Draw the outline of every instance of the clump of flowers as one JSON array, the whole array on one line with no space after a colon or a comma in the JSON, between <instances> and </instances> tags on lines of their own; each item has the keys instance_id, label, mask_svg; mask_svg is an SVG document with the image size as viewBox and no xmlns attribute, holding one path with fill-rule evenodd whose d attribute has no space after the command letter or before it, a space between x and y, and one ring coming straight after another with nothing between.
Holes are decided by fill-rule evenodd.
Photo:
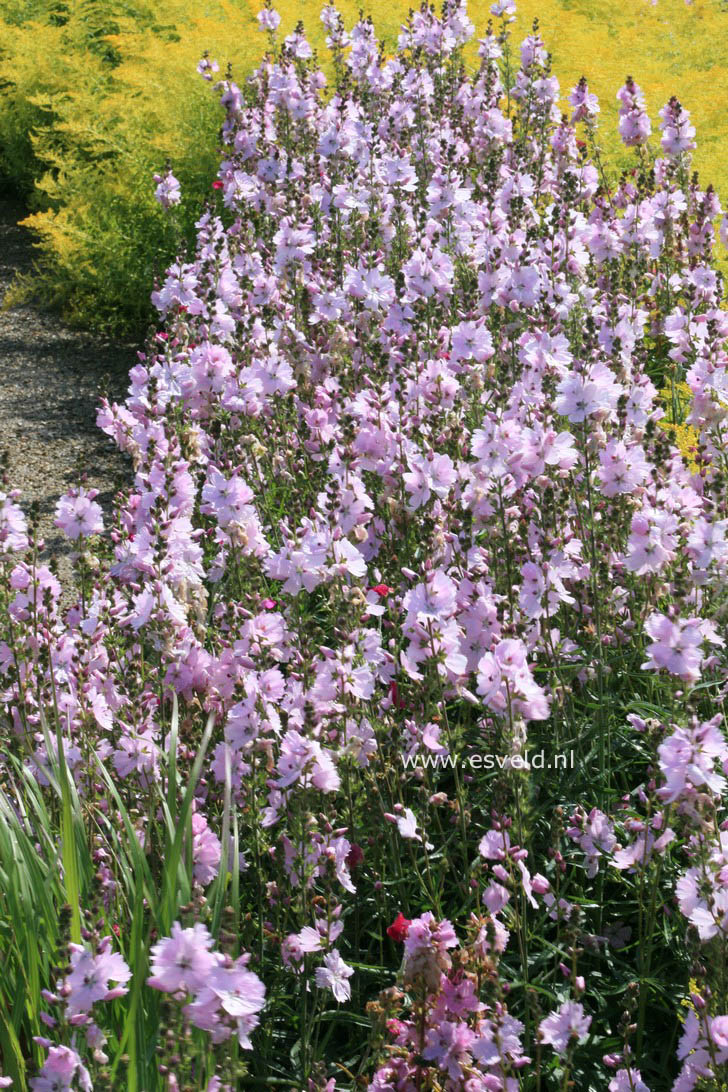
<instances>
[{"instance_id":1,"label":"clump of flowers","mask_svg":"<svg viewBox=\"0 0 728 1092\"><path fill-rule=\"evenodd\" d=\"M213 1043L224 1042L234 1031L241 1047L248 1050L252 1049L250 1035L259 1022L258 1014L265 1004L265 987L256 974L248 969L249 956L245 954L234 960L212 949L213 939L205 926L199 923L190 928L183 928L179 922L174 922L170 936L158 942L151 950L151 975L147 984L182 1001L194 995L184 1008L185 1015L192 1025L210 1033Z\"/></svg>"},{"instance_id":2,"label":"clump of flowers","mask_svg":"<svg viewBox=\"0 0 728 1092\"><path fill-rule=\"evenodd\" d=\"M509 37L513 0L495 3L471 71L465 50L475 31L463 2L447 0L439 18L427 4L411 14L390 57L365 18L348 29L332 4L323 9L333 68L320 68L301 26L279 42L274 7L261 11L267 54L244 84L227 75L212 85L224 109L221 165L191 251L179 255L153 293L160 324L132 369L127 400L99 407L99 427L131 458L133 474L108 515L85 486L60 499L56 520L72 542L79 588L70 605L9 485L0 494L0 706L9 747L0 765L1 868L26 896L17 860L33 860L60 920L38 896L38 919L49 921L33 1000L6 1005L31 1043L42 990L61 977L48 1018L65 1053L47 1057L80 1084L92 1070L110 1084L129 1061L140 1089L238 1080L241 1048L254 1081L275 1074L315 1090L365 1075L375 1089L529 1090L551 1084L638 1090L661 1080L718 1080L727 997L713 954L726 937L725 727L719 715L726 688L728 318L712 249L721 202L689 172L693 126L675 99L661 112L662 155L655 159L647 103L632 78L620 89L620 132L636 163L616 181L587 154L599 108L584 79L570 93L568 115L538 26L515 51ZM676 988L697 1012L675 1057L663 1030ZM25 992L27 936L12 942L4 979ZM363 1006L386 985L377 1005L376 1065ZM180 199L170 171L156 180L163 206ZM50 966L71 940L71 969ZM217 67L205 57L198 72L210 84ZM688 428L682 448L664 421Z\"/></svg>"},{"instance_id":3,"label":"clump of flowers","mask_svg":"<svg viewBox=\"0 0 728 1092\"><path fill-rule=\"evenodd\" d=\"M461 947L450 921L438 921L429 913L411 922L404 941L405 949L402 984L411 996L409 1011L403 1011L408 996L397 989L386 991L369 1009L383 1023L389 1044L387 1061L377 1070L369 1085L370 1092L405 1092L411 1088L460 1087L476 1090L517 1088L517 1075L532 1060L524 1054L521 1042L524 1025L509 1015L506 1005L495 999L490 1005L481 1000L479 985L486 978L490 990L497 979L497 966L489 954L487 923L470 922L471 943Z\"/></svg>"}]
</instances>

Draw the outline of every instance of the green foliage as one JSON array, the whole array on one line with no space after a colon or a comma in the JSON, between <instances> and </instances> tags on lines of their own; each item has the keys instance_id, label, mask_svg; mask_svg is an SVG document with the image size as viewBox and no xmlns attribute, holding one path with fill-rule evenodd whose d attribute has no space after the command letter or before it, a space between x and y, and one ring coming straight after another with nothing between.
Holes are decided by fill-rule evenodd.
<instances>
[{"instance_id":1,"label":"green foliage","mask_svg":"<svg viewBox=\"0 0 728 1092\"><path fill-rule=\"evenodd\" d=\"M80 908L92 901L96 869L94 850L99 843L113 847L113 869L117 887L112 909L95 905L95 911L125 921L118 943L134 975L126 1005L111 1010L108 1029L113 1050L109 1078L137 1090L157 1087L154 1060L155 1035L159 1025L159 995L146 987L148 952L154 936L168 932L182 905L190 900L192 886L188 866L192 800L214 724L212 716L207 722L200 748L184 786L179 786L174 762L167 771L167 798L158 800L166 822L147 837L159 838L159 867L153 867L133 819L106 767L96 758L94 775L104 786L122 821L118 830L95 805L83 807L60 750L48 743L48 753L61 756L51 761L50 797L44 795L34 776L16 759L8 757L9 776L0 787L0 950L3 954L3 972L0 978L0 1071L14 1079L17 1089L26 1090L26 1059L32 1059L31 1071L42 1062L43 1052L31 1038L44 1032L37 1014L47 1008L40 991L58 980L68 960L68 941L80 941ZM170 720L169 735L176 738L178 713L175 703ZM229 873L222 872L217 887L224 884Z\"/></svg>"},{"instance_id":2,"label":"green foliage","mask_svg":"<svg viewBox=\"0 0 728 1092\"><path fill-rule=\"evenodd\" d=\"M260 48L253 16L226 2L199 9L195 19L188 22L183 4L170 3L160 9L144 2L82 2L17 4L6 10L0 26L0 186L23 194L34 212L25 222L38 234L40 261L31 288L46 301L62 308L69 320L109 333L139 336L151 317L149 294L154 281L192 232L215 173L221 109L208 85L195 76L195 65L207 45L223 65L236 59L247 70L246 42ZM170 221L155 202L153 176L169 159L183 187L184 202ZM235 57L230 52L232 24L242 29ZM184 39L173 28L185 25Z\"/></svg>"}]
</instances>

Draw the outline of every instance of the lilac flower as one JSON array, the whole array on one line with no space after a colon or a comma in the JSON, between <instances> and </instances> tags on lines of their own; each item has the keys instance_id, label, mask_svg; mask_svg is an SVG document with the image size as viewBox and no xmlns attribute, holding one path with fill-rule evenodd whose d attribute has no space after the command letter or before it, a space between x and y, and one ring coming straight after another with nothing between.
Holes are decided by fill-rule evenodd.
<instances>
[{"instance_id":1,"label":"lilac flower","mask_svg":"<svg viewBox=\"0 0 728 1092\"><path fill-rule=\"evenodd\" d=\"M666 616L654 612L646 621L644 627L646 634L654 640L647 646L648 660L642 665L643 669L652 670L664 669L688 682L696 682L700 677L700 673L704 658L702 650L704 643L723 644L723 640L716 633L714 627L705 621L697 618L671 620Z\"/></svg>"},{"instance_id":2,"label":"lilac flower","mask_svg":"<svg viewBox=\"0 0 728 1092\"><path fill-rule=\"evenodd\" d=\"M50 1046L48 1052L48 1056L38 1076L29 1082L33 1092L70 1092L76 1080L82 1092L92 1092L93 1087L89 1073L76 1051L68 1046Z\"/></svg>"},{"instance_id":3,"label":"lilac flower","mask_svg":"<svg viewBox=\"0 0 728 1092\"><path fill-rule=\"evenodd\" d=\"M80 538L102 533L104 529L101 506L94 499L97 495L97 491L81 489L71 491L60 499L56 508L55 523L73 542Z\"/></svg>"},{"instance_id":4,"label":"lilac flower","mask_svg":"<svg viewBox=\"0 0 728 1092\"><path fill-rule=\"evenodd\" d=\"M405 839L423 842L423 837L418 831L418 823L415 814L411 809L407 808L402 816L397 817L393 816L389 817L395 820L400 836ZM425 846L429 851L435 847L430 843L425 841Z\"/></svg>"},{"instance_id":5,"label":"lilac flower","mask_svg":"<svg viewBox=\"0 0 728 1092\"><path fill-rule=\"evenodd\" d=\"M153 778L157 775L159 758L159 749L155 741L155 732L150 728L138 734L130 733L121 736L118 748L113 752L112 762L118 774L122 777L126 777L133 772L137 773L142 779Z\"/></svg>"},{"instance_id":6,"label":"lilac flower","mask_svg":"<svg viewBox=\"0 0 728 1092\"><path fill-rule=\"evenodd\" d=\"M581 1042L586 1038L592 1020L592 1016L586 1016L582 1005L578 1002L569 1001L563 1003L557 1011L544 1018L539 1025L539 1036L545 1044L552 1046L556 1053L562 1055L566 1053L569 1045L576 1041Z\"/></svg>"},{"instance_id":7,"label":"lilac flower","mask_svg":"<svg viewBox=\"0 0 728 1092\"><path fill-rule=\"evenodd\" d=\"M202 986L196 991L194 999L184 1007L184 1013L192 1025L211 1034L213 1043L225 1042L235 1032L240 1046L244 1049L252 1049L251 1033L259 1024L259 1013L265 1002L265 988L256 975L246 969L248 956L244 955L234 962L215 952L215 966L209 976L207 985Z\"/></svg>"},{"instance_id":8,"label":"lilac flower","mask_svg":"<svg viewBox=\"0 0 728 1092\"><path fill-rule=\"evenodd\" d=\"M215 965L215 961L211 952L212 938L204 924L197 923L192 927L183 929L178 921L172 924L171 936L160 941L151 950L151 965L152 975L148 980L148 985L167 993L187 992L193 993L206 984Z\"/></svg>"},{"instance_id":9,"label":"lilac flower","mask_svg":"<svg viewBox=\"0 0 728 1092\"><path fill-rule=\"evenodd\" d=\"M640 1071L632 1068L620 1068L610 1081L608 1086L609 1092L650 1092L649 1087L642 1081Z\"/></svg>"},{"instance_id":10,"label":"lilac flower","mask_svg":"<svg viewBox=\"0 0 728 1092\"><path fill-rule=\"evenodd\" d=\"M667 848L675 839L675 833L670 827L666 827L658 837L654 832L662 827L662 817L658 814L652 820L652 829L646 829L642 821L637 821L634 826L638 833L633 842L623 847L616 848L612 855L612 865L620 870L633 872L646 868L655 853L663 854Z\"/></svg>"},{"instance_id":11,"label":"lilac flower","mask_svg":"<svg viewBox=\"0 0 728 1092\"><path fill-rule=\"evenodd\" d=\"M604 364L596 363L585 373L569 373L560 382L557 389L558 396L555 403L556 411L566 417L573 423L583 423L588 417L597 415L604 416L612 414L622 391L611 372Z\"/></svg>"},{"instance_id":12,"label":"lilac flower","mask_svg":"<svg viewBox=\"0 0 728 1092\"><path fill-rule=\"evenodd\" d=\"M719 1049L724 1052L728 1046L728 1015L720 1015L712 1018L710 1022L710 1037Z\"/></svg>"},{"instance_id":13,"label":"lilac flower","mask_svg":"<svg viewBox=\"0 0 728 1092\"><path fill-rule=\"evenodd\" d=\"M508 890L500 884L496 883L491 883L485 891L483 895L483 902L489 910L491 914L497 914L506 905L510 898L510 894Z\"/></svg>"},{"instance_id":14,"label":"lilac flower","mask_svg":"<svg viewBox=\"0 0 728 1092\"><path fill-rule=\"evenodd\" d=\"M723 718L720 713L710 721L700 724L694 723L689 729L677 728L658 748L660 767L666 783L659 793L666 802L671 802L686 794L690 789L695 790L702 786L719 797L725 789L726 779L715 771L716 760L724 764L728 761L728 743L719 728Z\"/></svg>"},{"instance_id":15,"label":"lilac flower","mask_svg":"<svg viewBox=\"0 0 728 1092\"><path fill-rule=\"evenodd\" d=\"M405 595L403 602L404 608L413 621L423 623L440 621L450 616L456 606L456 589L452 580L442 570L436 570L428 579L426 583L418 585Z\"/></svg>"},{"instance_id":16,"label":"lilac flower","mask_svg":"<svg viewBox=\"0 0 728 1092\"><path fill-rule=\"evenodd\" d=\"M707 847L701 844L701 838L695 838L693 848L699 850L707 859L703 866L695 866L688 869L678 879L675 890L680 911L696 929L701 941L705 942L720 934L728 934L728 837L728 833L722 831L717 844Z\"/></svg>"},{"instance_id":17,"label":"lilac flower","mask_svg":"<svg viewBox=\"0 0 728 1092\"><path fill-rule=\"evenodd\" d=\"M492 829L485 834L479 844L479 853L487 860L493 860L500 861L504 860L510 848L510 838L507 831Z\"/></svg>"},{"instance_id":18,"label":"lilac flower","mask_svg":"<svg viewBox=\"0 0 728 1092\"><path fill-rule=\"evenodd\" d=\"M588 84L585 77L582 77L579 82L572 90L568 99L574 109L571 117L572 124L582 121L595 119L601 109L596 95L589 91Z\"/></svg>"},{"instance_id":19,"label":"lilac flower","mask_svg":"<svg viewBox=\"0 0 728 1092\"><path fill-rule=\"evenodd\" d=\"M611 698L676 710L655 760L652 731L637 716L626 717L619 754L628 752L630 731L655 774L638 786L621 770L625 798L573 810L560 843L555 829L547 868L512 840L520 825L497 813L469 847L484 892L461 952L451 922L426 913L393 929L405 949L400 983L417 1003L417 1020L393 991L386 998L391 1046L371 1083L376 1092L405 1092L421 1083L508 1090L528 1063L500 964L522 908L546 907L533 939L537 987L540 943L576 921L590 938L597 908L587 889L603 863L620 872L619 886L637 894L647 866L670 907L672 864L679 870L673 944L690 928L702 944L728 936L728 836L717 813L728 757L719 724L689 720L690 688L704 676L719 692L726 666L720 626L728 559L724 483L728 321L711 252L721 203L673 162L689 153L693 126L675 101L662 112L663 158L653 163L644 98L631 79L619 93L621 138L638 149L638 167L611 187L576 136L580 122L593 134L599 106L584 79L570 92L571 119L563 117L545 43L535 30L517 49L506 40L513 0L496 3L472 73L457 53L473 32L463 2L447 0L441 19L428 4L412 12L390 57L364 18L347 33L333 4L322 12L336 78L330 86L300 26L277 47L278 14L266 3L258 24L271 35L263 62L241 89L228 75L215 86L224 112L214 199L201 213L190 252L174 260L152 295L161 323L130 371L127 398L101 407L98 423L134 466L102 542L84 541L83 589L67 589L35 555L14 493L0 494L0 717L43 795L51 788L58 739L84 815L103 817L93 840L94 886L108 916L125 902L106 836L119 819L90 753L115 773L138 839L160 876L157 800L172 791L168 757L186 777L197 755L206 716L215 720L194 793L188 850L197 906L234 850L218 838L221 816L240 817L245 851L262 899L263 962L258 979L247 962L216 951L203 921L159 938L151 953L151 985L182 1006L185 1025L207 1032L211 1054L233 1038L249 1050L265 1003L264 970L277 951L302 992L317 984L345 1001L351 973L336 948L354 926L355 869L376 894L357 903L365 935L380 933L393 876L380 824L391 822L405 858L418 858L424 838L431 881L449 897L466 877L449 849L460 806L446 769L400 767L401 757L448 759L480 738L521 755L535 720L544 739L590 716L604 678ZM109 951L77 950L68 985L44 994L43 1023L58 1029L64 1006L100 1066L106 1039L90 1007L126 991L122 965L104 969ZM712 1000L681 1039L682 1088L709 1074L728 1036ZM591 1028L576 1000L544 1019L541 1039L563 1053ZM74 538L92 539L104 526L90 492L63 501L63 521ZM607 920L593 944L625 947L629 929ZM608 1081L638 1083L627 1057L611 1060ZM158 198L168 206L181 198L174 176L157 176ZM391 812L368 789L383 778ZM645 676L630 678L629 666L643 649ZM176 751L168 724L173 699L178 710ZM663 373L686 381L662 393ZM671 869L653 867L670 846ZM198 70L212 84L213 61ZM494 801L505 787L495 770ZM97 910L81 907L90 929Z\"/></svg>"},{"instance_id":20,"label":"lilac flower","mask_svg":"<svg viewBox=\"0 0 728 1092\"><path fill-rule=\"evenodd\" d=\"M181 203L181 189L179 181L169 168L164 175L154 174L154 181L157 183L155 191L155 198L164 209L168 209Z\"/></svg>"},{"instance_id":21,"label":"lilac flower","mask_svg":"<svg viewBox=\"0 0 728 1092\"><path fill-rule=\"evenodd\" d=\"M192 815L191 822L193 838L192 852L194 864L194 878L196 882L204 886L210 883L218 873L220 864L222 847L217 835L211 830L204 815L196 812Z\"/></svg>"},{"instance_id":22,"label":"lilac flower","mask_svg":"<svg viewBox=\"0 0 728 1092\"><path fill-rule=\"evenodd\" d=\"M5 553L21 552L26 549L28 544L27 531L27 524L21 508L17 503L20 493L15 491L8 494L0 491L0 556Z\"/></svg>"},{"instance_id":23,"label":"lilac flower","mask_svg":"<svg viewBox=\"0 0 728 1092\"><path fill-rule=\"evenodd\" d=\"M339 786L340 780L332 753L324 748L315 740L306 740L297 730L291 729L284 736L281 745L279 762L277 767L279 774L278 786L285 788L297 781L308 782L324 793L335 791Z\"/></svg>"},{"instance_id":24,"label":"lilac flower","mask_svg":"<svg viewBox=\"0 0 728 1092\"><path fill-rule=\"evenodd\" d=\"M668 156L677 157L695 148L695 128L690 122L690 116L674 95L665 106L659 112L661 120L660 128L662 133L661 144L663 150Z\"/></svg>"},{"instance_id":25,"label":"lilac flower","mask_svg":"<svg viewBox=\"0 0 728 1092\"><path fill-rule=\"evenodd\" d=\"M219 64L214 60L210 60L206 55L198 62L197 71L205 80L210 81L212 80L213 75L219 71Z\"/></svg>"},{"instance_id":26,"label":"lilac flower","mask_svg":"<svg viewBox=\"0 0 728 1092\"><path fill-rule=\"evenodd\" d=\"M330 989L337 1002L342 1003L350 999L351 989L348 979L353 975L354 970L345 963L337 950L334 949L324 957L323 965L316 970L316 983L319 988Z\"/></svg>"},{"instance_id":27,"label":"lilac flower","mask_svg":"<svg viewBox=\"0 0 728 1092\"><path fill-rule=\"evenodd\" d=\"M280 24L281 18L278 12L271 7L266 7L257 14L258 25L261 31L275 32Z\"/></svg>"},{"instance_id":28,"label":"lilac flower","mask_svg":"<svg viewBox=\"0 0 728 1092\"><path fill-rule=\"evenodd\" d=\"M436 1028L429 1029L422 1055L429 1061L433 1061L453 1080L463 1079L465 1067L469 1067L472 1061L469 1051L475 1039L473 1031L464 1023L445 1020Z\"/></svg>"},{"instance_id":29,"label":"lilac flower","mask_svg":"<svg viewBox=\"0 0 728 1092\"><path fill-rule=\"evenodd\" d=\"M440 984L441 975L451 967L451 959L447 951L457 946L457 938L451 923L446 919L439 922L428 912L420 917L411 921L404 941L405 953L404 981L411 984L421 978L427 985L429 989L433 989Z\"/></svg>"},{"instance_id":30,"label":"lilac flower","mask_svg":"<svg viewBox=\"0 0 728 1092\"><path fill-rule=\"evenodd\" d=\"M82 945L70 944L70 959L71 971L64 984L68 992L66 1005L68 1015L72 1016L89 1012L95 1003L119 997L128 992L124 985L131 977L131 971L120 954L111 951L111 938L107 936L100 942L95 955ZM116 987L109 986L111 981L117 983Z\"/></svg>"},{"instance_id":31,"label":"lilac flower","mask_svg":"<svg viewBox=\"0 0 728 1092\"><path fill-rule=\"evenodd\" d=\"M496 17L500 17L515 16L516 10L515 0L496 0L489 9L491 14Z\"/></svg>"},{"instance_id":32,"label":"lilac flower","mask_svg":"<svg viewBox=\"0 0 728 1092\"><path fill-rule=\"evenodd\" d=\"M640 88L629 76L626 82L616 96L620 103L619 116L619 130L623 143L629 147L644 144L647 140L651 132L651 123L646 113L644 96Z\"/></svg>"},{"instance_id":33,"label":"lilac flower","mask_svg":"<svg viewBox=\"0 0 728 1092\"><path fill-rule=\"evenodd\" d=\"M468 322L462 322L453 328L452 333L451 359L456 361L472 359L481 364L492 357L495 351L493 345L492 337L486 326Z\"/></svg>"},{"instance_id":34,"label":"lilac flower","mask_svg":"<svg viewBox=\"0 0 728 1092\"><path fill-rule=\"evenodd\" d=\"M575 814L573 825L567 829L568 835L579 844L587 859L587 874L591 879L597 874L599 867L599 861L602 856L611 854L616 846L617 842L612 823L607 815L594 807L587 816Z\"/></svg>"},{"instance_id":35,"label":"lilac flower","mask_svg":"<svg viewBox=\"0 0 728 1092\"><path fill-rule=\"evenodd\" d=\"M605 496L613 497L620 493L633 494L638 486L644 482L649 472L650 468L641 445L635 444L629 447L622 441L611 439L600 454L600 478L601 490Z\"/></svg>"},{"instance_id":36,"label":"lilac flower","mask_svg":"<svg viewBox=\"0 0 728 1092\"><path fill-rule=\"evenodd\" d=\"M677 534L678 526L677 517L671 512L649 506L645 506L642 510L633 516L625 560L628 569L638 575L661 571L665 566L675 558L678 542ZM607 482L609 478L607 470Z\"/></svg>"},{"instance_id":37,"label":"lilac flower","mask_svg":"<svg viewBox=\"0 0 728 1092\"><path fill-rule=\"evenodd\" d=\"M692 1009L686 1016L683 1033L678 1044L677 1056L682 1063L680 1072L673 1086L674 1092L691 1092L702 1077L709 1082L715 1075L713 1067L714 1062L721 1066L728 1060L728 1050L721 1042L724 1017L718 1016L706 1026ZM705 1006L704 998L695 998ZM717 1020L719 1026L714 1030L713 1025ZM712 1042L708 1042L708 1034Z\"/></svg>"}]
</instances>

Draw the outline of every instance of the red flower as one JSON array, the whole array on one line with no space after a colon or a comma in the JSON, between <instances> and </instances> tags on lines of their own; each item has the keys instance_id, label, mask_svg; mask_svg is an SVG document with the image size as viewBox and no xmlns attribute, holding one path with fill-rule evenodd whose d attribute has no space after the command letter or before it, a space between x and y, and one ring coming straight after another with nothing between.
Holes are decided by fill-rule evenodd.
<instances>
[{"instance_id":1,"label":"red flower","mask_svg":"<svg viewBox=\"0 0 728 1092\"><path fill-rule=\"evenodd\" d=\"M385 584L381 583L373 586L370 590L375 592L378 595L383 598L385 598L394 590Z\"/></svg>"},{"instance_id":2,"label":"red flower","mask_svg":"<svg viewBox=\"0 0 728 1092\"><path fill-rule=\"evenodd\" d=\"M356 843L352 843L345 860L348 867L353 870L364 860L364 853L362 847Z\"/></svg>"},{"instance_id":3,"label":"red flower","mask_svg":"<svg viewBox=\"0 0 728 1092\"><path fill-rule=\"evenodd\" d=\"M397 943L403 943L408 933L411 922L411 920L405 918L401 911L400 911L393 923L388 926L386 930L388 936Z\"/></svg>"},{"instance_id":4,"label":"red flower","mask_svg":"<svg viewBox=\"0 0 728 1092\"><path fill-rule=\"evenodd\" d=\"M219 190L223 188L223 183L221 180L217 179L215 180L214 180L212 184L212 188L216 190Z\"/></svg>"},{"instance_id":5,"label":"red flower","mask_svg":"<svg viewBox=\"0 0 728 1092\"><path fill-rule=\"evenodd\" d=\"M398 687L396 681L391 681L389 691L390 698L396 709L403 709L406 707L404 702L400 697Z\"/></svg>"}]
</instances>

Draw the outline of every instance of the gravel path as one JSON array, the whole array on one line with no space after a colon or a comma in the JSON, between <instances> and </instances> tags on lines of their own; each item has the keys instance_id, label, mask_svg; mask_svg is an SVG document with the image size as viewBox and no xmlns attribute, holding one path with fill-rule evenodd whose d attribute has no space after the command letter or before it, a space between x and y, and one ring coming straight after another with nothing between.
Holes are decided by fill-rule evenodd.
<instances>
[{"instance_id":1,"label":"gravel path","mask_svg":"<svg viewBox=\"0 0 728 1092\"><path fill-rule=\"evenodd\" d=\"M31 305L0 311L0 462L6 458L8 486L20 489L26 514L32 502L37 506L39 528L46 545L43 556L55 558L64 584L70 574L69 554L73 548L53 526L54 510L59 496L86 475L86 485L99 489L99 500L107 512L114 494L129 476L130 463L95 426L96 407L101 393L118 400L126 393L128 371L135 361L134 346L108 342L64 327L58 317ZM0 300L4 296L16 272L30 269L34 255L29 233L16 225L24 213L22 207L7 201L0 201Z\"/></svg>"}]
</instances>

